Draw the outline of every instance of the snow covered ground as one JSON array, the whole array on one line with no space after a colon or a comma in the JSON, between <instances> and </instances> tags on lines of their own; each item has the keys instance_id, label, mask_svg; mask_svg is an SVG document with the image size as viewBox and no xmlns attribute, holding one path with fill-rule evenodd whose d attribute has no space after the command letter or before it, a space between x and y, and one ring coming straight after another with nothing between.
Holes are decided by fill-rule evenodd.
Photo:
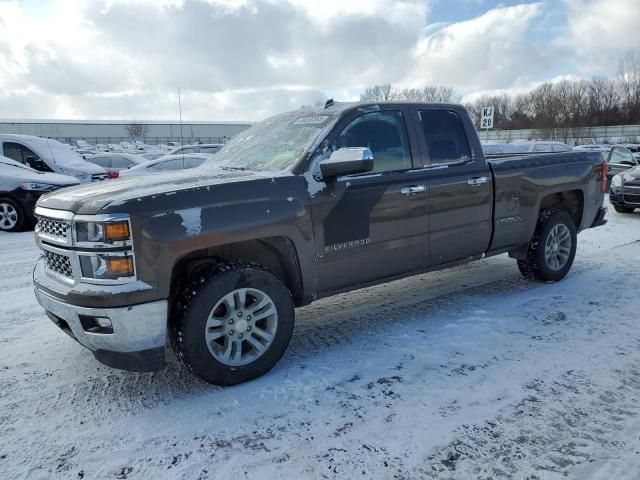
<instances>
[{"instance_id":1,"label":"snow covered ground","mask_svg":"<svg viewBox=\"0 0 640 480\"><path fill-rule=\"evenodd\" d=\"M222 390L199 382L173 361L165 371L154 374L136 374L109 369L52 325L36 302L31 289L30 271L38 255L31 233L0 235L0 478L236 479L307 478L580 479L638 479L640 465L640 214L624 216L611 211L607 226L580 234L575 266L566 279L558 284L535 284L520 278L514 261L502 256L317 302L296 312L298 321L288 353L271 373L251 383Z\"/></svg>"}]
</instances>

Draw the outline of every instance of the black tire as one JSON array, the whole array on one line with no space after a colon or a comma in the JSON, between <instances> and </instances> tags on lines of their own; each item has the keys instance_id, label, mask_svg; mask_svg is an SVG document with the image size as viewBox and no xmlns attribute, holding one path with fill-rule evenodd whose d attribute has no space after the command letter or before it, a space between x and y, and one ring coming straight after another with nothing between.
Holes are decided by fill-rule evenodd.
<instances>
[{"instance_id":1,"label":"black tire","mask_svg":"<svg viewBox=\"0 0 640 480\"><path fill-rule=\"evenodd\" d=\"M184 290L176 306L175 313L171 328L172 345L177 357L186 365L188 369L204 380L215 385L226 386L234 385L254 379L266 373L280 360L288 345L293 331L295 315L293 303L289 290L278 278L262 266L247 262L234 261L213 266L198 274L194 281ZM216 359L209 349L205 340L205 326L214 306L226 295L235 290L246 288L259 289L270 297L277 312L277 327L273 339L264 353L249 364L238 366L230 366Z\"/></svg>"},{"instance_id":2,"label":"black tire","mask_svg":"<svg viewBox=\"0 0 640 480\"><path fill-rule=\"evenodd\" d=\"M577 242L577 236L575 224L572 217L567 212L555 210L543 210L540 214L534 235L529 245L526 260L518 260L518 266L521 272L528 278L543 282L552 281L558 281L564 278L571 268L575 257ZM564 225L569 231L571 242L568 258L562 268L556 269L552 268L548 263L545 254L545 246L552 231L557 225Z\"/></svg>"},{"instance_id":3,"label":"black tire","mask_svg":"<svg viewBox=\"0 0 640 480\"><path fill-rule=\"evenodd\" d=\"M627 214L632 213L633 213L635 209L622 206L614 205L615 212Z\"/></svg>"},{"instance_id":4,"label":"black tire","mask_svg":"<svg viewBox=\"0 0 640 480\"><path fill-rule=\"evenodd\" d=\"M0 198L0 231L11 232L19 231L24 227L26 219L24 211L20 204L12 199L2 197L4 198ZM3 215L7 208L12 208L15 213L15 218L4 218Z\"/></svg>"}]
</instances>

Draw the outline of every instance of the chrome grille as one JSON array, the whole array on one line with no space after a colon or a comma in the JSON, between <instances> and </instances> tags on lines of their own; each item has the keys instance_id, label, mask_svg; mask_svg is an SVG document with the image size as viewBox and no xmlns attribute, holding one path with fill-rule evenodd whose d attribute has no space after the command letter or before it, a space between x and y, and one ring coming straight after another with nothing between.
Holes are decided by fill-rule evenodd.
<instances>
[{"instance_id":1,"label":"chrome grille","mask_svg":"<svg viewBox=\"0 0 640 480\"><path fill-rule=\"evenodd\" d=\"M46 217L38 216L37 221L36 232L43 236L48 237L61 242L66 243L71 230L70 224L63 220L59 220L51 219Z\"/></svg>"},{"instance_id":2,"label":"chrome grille","mask_svg":"<svg viewBox=\"0 0 640 480\"><path fill-rule=\"evenodd\" d=\"M73 274L72 269L70 258L64 255L45 250L44 255L46 263L47 268L51 271L58 274L71 279L73 278Z\"/></svg>"}]
</instances>

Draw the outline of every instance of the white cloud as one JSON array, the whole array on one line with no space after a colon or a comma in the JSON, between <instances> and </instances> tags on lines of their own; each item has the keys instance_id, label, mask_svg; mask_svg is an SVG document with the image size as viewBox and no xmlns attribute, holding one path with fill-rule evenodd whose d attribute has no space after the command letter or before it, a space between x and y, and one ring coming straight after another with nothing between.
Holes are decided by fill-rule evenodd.
<instances>
[{"instance_id":1,"label":"white cloud","mask_svg":"<svg viewBox=\"0 0 640 480\"><path fill-rule=\"evenodd\" d=\"M569 20L567 24L566 33L558 39L557 44L570 50L579 58L582 70L588 73L601 71L605 68L615 69L621 56L631 49L640 49L640 0L562 0L566 6Z\"/></svg>"},{"instance_id":2,"label":"white cloud","mask_svg":"<svg viewBox=\"0 0 640 480\"><path fill-rule=\"evenodd\" d=\"M489 9L483 15L453 23L428 23L431 5L437 0L52 0L45 5L36 0L0 0L0 117L146 118L151 119L176 118L176 91L182 88L185 118L193 120L256 119L333 96L338 100L354 99L366 85L390 82L398 86L423 86L429 83L444 83L464 92L521 88L560 74L590 75L603 72L601 63L583 61L579 69L572 66L574 58L587 58L591 52L617 59L621 49L640 45L638 22L640 1L620 0L613 9L602 0L565 0L569 24L557 26L562 36L531 40L533 31L537 36L558 5L544 2ZM619 2L627 2L625 16L617 10Z\"/></svg>"},{"instance_id":3,"label":"white cloud","mask_svg":"<svg viewBox=\"0 0 640 480\"><path fill-rule=\"evenodd\" d=\"M503 88L516 83L526 82L532 74L545 68L545 59L539 50L527 40L526 34L533 21L541 14L543 5L539 3L494 9L477 18L444 26L437 31L429 30L418 43L414 51L415 67L405 83L411 86L418 86L430 83L443 84L462 90L472 90L492 88Z\"/></svg>"}]
</instances>

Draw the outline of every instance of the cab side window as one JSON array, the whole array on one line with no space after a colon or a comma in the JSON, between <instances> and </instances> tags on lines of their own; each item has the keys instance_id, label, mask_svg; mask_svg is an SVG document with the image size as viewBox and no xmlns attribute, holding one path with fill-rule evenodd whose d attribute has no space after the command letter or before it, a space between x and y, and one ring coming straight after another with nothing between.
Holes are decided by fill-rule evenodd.
<instances>
[{"instance_id":1,"label":"cab side window","mask_svg":"<svg viewBox=\"0 0 640 480\"><path fill-rule=\"evenodd\" d=\"M357 118L343 129L336 140L335 149L350 147L366 147L372 151L374 159L374 166L372 172L382 172L408 170L412 168L412 158L405 123L401 112L393 111L367 113Z\"/></svg>"},{"instance_id":2,"label":"cab side window","mask_svg":"<svg viewBox=\"0 0 640 480\"><path fill-rule=\"evenodd\" d=\"M36 170L47 172L53 171L42 161L40 159L38 155L26 146L12 142L3 142L3 155L11 159L28 166Z\"/></svg>"},{"instance_id":3,"label":"cab side window","mask_svg":"<svg viewBox=\"0 0 640 480\"><path fill-rule=\"evenodd\" d=\"M460 117L456 112L447 110L425 110L419 112L419 115L426 142L431 164L455 163L471 159L471 155L466 133Z\"/></svg>"},{"instance_id":4,"label":"cab side window","mask_svg":"<svg viewBox=\"0 0 640 480\"><path fill-rule=\"evenodd\" d=\"M31 157L35 160L38 160L40 158L33 151L26 147L20 144L11 142L3 142L3 155L8 158L27 165L27 158Z\"/></svg>"}]
</instances>

